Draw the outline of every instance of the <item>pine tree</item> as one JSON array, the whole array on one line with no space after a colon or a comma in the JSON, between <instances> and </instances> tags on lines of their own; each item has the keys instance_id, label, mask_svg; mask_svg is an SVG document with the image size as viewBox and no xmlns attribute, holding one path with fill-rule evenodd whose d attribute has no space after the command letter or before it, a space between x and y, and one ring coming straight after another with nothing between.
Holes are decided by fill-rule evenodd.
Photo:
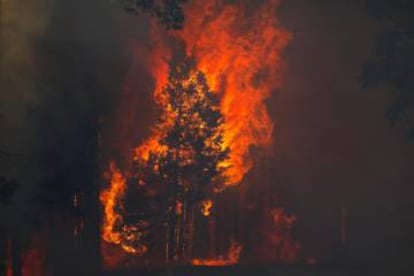
<instances>
[{"instance_id":1,"label":"pine tree","mask_svg":"<svg viewBox=\"0 0 414 276\"><path fill-rule=\"evenodd\" d=\"M227 159L229 151L223 144L223 116L220 111L219 101L217 95L209 89L204 73L191 71L191 64L183 63L170 74L169 82L162 92L165 102L162 107L160 118L156 128L162 135L158 142L161 148L166 150L151 152L148 162L137 161L136 168L136 177L138 182L143 181L150 185L161 184L166 188L168 201L165 207L166 211L167 239L167 260L170 262L174 260L183 260L191 250L191 231L194 213L201 202L212 197L215 190L221 188L225 180L223 176L224 167L218 165Z\"/></svg>"}]
</instances>

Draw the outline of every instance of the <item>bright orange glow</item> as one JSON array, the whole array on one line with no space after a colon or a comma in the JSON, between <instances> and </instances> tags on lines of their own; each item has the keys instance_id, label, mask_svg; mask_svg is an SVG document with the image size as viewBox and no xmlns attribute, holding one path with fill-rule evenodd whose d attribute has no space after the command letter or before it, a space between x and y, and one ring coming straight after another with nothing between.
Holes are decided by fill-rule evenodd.
<instances>
[{"instance_id":1,"label":"bright orange glow","mask_svg":"<svg viewBox=\"0 0 414 276\"><path fill-rule=\"evenodd\" d=\"M281 55L291 38L291 34L280 27L275 13L280 1L267 0L249 16L245 16L250 12L243 4L225 4L223 0L199 0L190 2L185 8L186 22L184 29L174 33L175 39L184 42L187 56L195 58L197 70L205 73L210 88L220 94L221 102L221 110L225 118L223 148L230 147L230 158L219 165L226 168L227 184L232 185L239 183L253 165L253 159L249 152L251 147L268 148L272 143L273 123L267 111L265 100L269 98L272 92L280 86L283 64ZM160 91L167 81L169 69L168 62L171 57L171 53L166 44L160 37L161 30L153 31L154 42L153 65L152 72L157 85L154 94L156 101L164 108L168 108L168 101ZM158 151L162 150L156 140L160 137L159 130L155 130L153 136L136 150L137 158L147 159L150 151Z\"/></svg>"},{"instance_id":2,"label":"bright orange glow","mask_svg":"<svg viewBox=\"0 0 414 276\"><path fill-rule=\"evenodd\" d=\"M234 265L238 263L240 255L241 252L243 247L238 243L234 241L232 241L226 257L224 259L222 256L216 259L196 259L192 260L192 264L196 266L225 266Z\"/></svg>"},{"instance_id":3,"label":"bright orange glow","mask_svg":"<svg viewBox=\"0 0 414 276\"><path fill-rule=\"evenodd\" d=\"M211 208L213 207L213 201L211 200L206 200L202 201L200 205L201 205L201 213L205 216L209 216L211 212Z\"/></svg>"},{"instance_id":4,"label":"bright orange glow","mask_svg":"<svg viewBox=\"0 0 414 276\"><path fill-rule=\"evenodd\" d=\"M253 167L254 157L251 152L251 148L269 149L272 145L274 125L268 113L265 101L269 98L274 90L279 88L281 83L281 73L283 69L282 53L293 36L280 26L276 13L279 4L279 0L263 0L261 4L254 4L247 1L238 1L232 4L224 0L198 0L189 2L185 7L185 24L183 30L168 33L156 24L152 24L152 51L150 69L154 79L154 99L161 111L160 119L146 140L135 148L133 160L138 161L148 161L151 152L161 155L169 150L165 145L160 145L160 140L174 123L177 117L172 109L171 100L163 90L168 82L174 59L172 53L182 45L187 58L195 61L193 72L201 71L205 76L210 89L218 95L220 102L220 111L223 116L223 141L220 146L222 150L229 149L229 158L218 164L219 169L223 169L225 186L236 185L241 182L248 171ZM120 244L126 252L133 253L131 248L121 243L124 238L122 228L123 218L119 210L122 206L121 201L126 190L126 180L123 174L111 164L111 186L100 194L105 213L103 231L103 239L111 243ZM227 265L237 263L242 246L233 242L226 257L213 260L193 260L194 265ZM201 203L201 213L205 216L209 216L213 203L210 199ZM179 154L188 155L192 153L182 152ZM183 86L187 86L185 82L190 80L183 80ZM175 212L180 213L182 209L178 208Z\"/></svg>"},{"instance_id":5,"label":"bright orange glow","mask_svg":"<svg viewBox=\"0 0 414 276\"><path fill-rule=\"evenodd\" d=\"M160 30L154 22L153 22L151 30L152 44L153 49L151 57L151 66L150 70L155 80L155 87L153 95L154 99L159 107L162 109L165 114L163 117L163 124L157 129L153 129L152 134L147 140L135 149L134 159L136 160L141 159L147 161L151 151L161 153L167 150L159 144L160 139L165 129L168 129L168 125L172 120L167 120L169 111L168 106L168 99L163 90L168 82L168 78L170 71L170 67L168 63L171 58L171 51L164 40L164 35L167 35Z\"/></svg>"},{"instance_id":6,"label":"bright orange glow","mask_svg":"<svg viewBox=\"0 0 414 276\"><path fill-rule=\"evenodd\" d=\"M114 163L111 163L110 166L111 179L109 188L101 192L100 199L104 207L104 214L103 231L102 236L105 241L110 242L117 244L121 244L121 233L116 228L117 225L122 224L123 218L121 214L117 212L116 207L120 205L126 189L126 181L120 170L116 167Z\"/></svg>"},{"instance_id":7,"label":"bright orange glow","mask_svg":"<svg viewBox=\"0 0 414 276\"><path fill-rule=\"evenodd\" d=\"M266 0L250 17L248 8L240 4L234 5L225 4L223 0L203 0L199 1L191 1L185 10L186 22L184 30L176 32L176 37L185 42L187 55L195 57L198 69L206 74L210 88L221 95L221 106L225 119L224 147L230 147L230 159L221 166L230 168L226 171L228 179L228 184L237 184L254 164L248 149L253 146L265 148L272 144L273 124L266 108L265 101L280 84L283 65L281 55L291 38L291 34L280 27L275 13L280 1Z\"/></svg>"}]
</instances>

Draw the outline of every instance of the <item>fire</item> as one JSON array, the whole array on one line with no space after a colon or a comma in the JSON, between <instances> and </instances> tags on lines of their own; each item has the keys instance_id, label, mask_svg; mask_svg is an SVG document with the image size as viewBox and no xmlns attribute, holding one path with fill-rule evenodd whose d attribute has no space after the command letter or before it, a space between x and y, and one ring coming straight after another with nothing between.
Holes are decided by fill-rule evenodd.
<instances>
[{"instance_id":1,"label":"fire","mask_svg":"<svg viewBox=\"0 0 414 276\"><path fill-rule=\"evenodd\" d=\"M271 146L274 126L267 109L265 101L271 96L272 91L280 87L283 67L282 54L292 37L290 33L281 27L276 15L279 0L264 0L254 5L248 1L239 1L233 4L223 0L198 0L189 2L184 11L186 21L183 30L167 33L159 26L152 24L152 36L153 40L150 70L153 76L155 84L153 96L161 111L161 117L149 138L134 149L133 162L147 162L152 154L163 155L169 151L168 147L160 142L178 118L172 106L171 99L164 91L171 75L178 65L174 64L172 40L183 46L186 60L194 60L193 72L200 72L205 76L207 85L218 96L220 112L223 116L223 124L220 129L223 138L219 146L222 150L229 150L229 157L218 163L217 170L223 171L223 186L236 185L242 181L246 173L252 168L254 159L249 149L256 147L265 150ZM121 211L121 202L126 192L126 176L111 163L110 169L111 177L110 187L102 192L100 199L104 207L103 239L108 242L121 245L127 253L135 253L136 248L126 245L122 242L129 239L128 232L135 241L139 231L125 232L122 228L123 218ZM226 257L213 260L194 260L193 265L225 265L237 263L243 246L233 242ZM209 216L214 202L210 199L204 199L200 204L200 210L203 216ZM182 87L189 86L194 79L182 80ZM203 131L203 125L197 125L198 131ZM181 215L182 210L180 206L175 213ZM185 156L192 153L180 152ZM140 185L145 181L139 180ZM215 189L216 193L222 189Z\"/></svg>"},{"instance_id":2,"label":"fire","mask_svg":"<svg viewBox=\"0 0 414 276\"><path fill-rule=\"evenodd\" d=\"M125 194L127 187L126 182L126 178L116 166L112 162L109 169L110 177L110 184L109 188L101 192L100 199L104 207L104 218L102 234L103 239L107 242L117 244L126 252L133 255L141 255L148 251L146 245L141 243L141 238L144 234L142 230L145 226L145 222L139 222L135 225L124 225L123 215L121 213L118 209L122 206L122 200Z\"/></svg>"},{"instance_id":3,"label":"fire","mask_svg":"<svg viewBox=\"0 0 414 276\"><path fill-rule=\"evenodd\" d=\"M176 33L176 37L184 42L187 55L195 57L198 69L206 74L209 85L213 91L219 91L221 98L221 108L225 118L224 147L230 147L230 159L221 165L229 168L226 172L228 179L228 184L238 184L253 165L249 151L250 147L269 147L272 142L273 123L267 111L265 101L280 84L281 71L283 67L281 55L292 35L280 26L275 13L280 1L267 0L249 17L249 8L242 4L227 4L222 0L204 0L202 1L191 1L185 12L187 22L183 30Z\"/></svg>"},{"instance_id":4,"label":"fire","mask_svg":"<svg viewBox=\"0 0 414 276\"><path fill-rule=\"evenodd\" d=\"M110 167L111 178L110 185L108 189L101 192L100 199L104 207L104 217L103 232L102 236L105 241L110 242L117 244L121 244L121 233L115 228L124 221L122 216L116 209L120 204L125 192L126 188L126 181L120 170L116 168L115 164L111 162Z\"/></svg>"},{"instance_id":5,"label":"fire","mask_svg":"<svg viewBox=\"0 0 414 276\"><path fill-rule=\"evenodd\" d=\"M253 161L249 151L251 147L259 147L266 148L272 145L273 123L267 111L265 100L269 98L273 90L280 86L281 72L283 65L281 55L291 39L291 34L280 26L275 13L280 1L267 0L250 16L245 16L250 12L245 5L227 4L222 0L201 0L190 2L185 9L186 23L183 29L174 33L174 38L184 43L187 56L196 59L196 69L205 74L210 88L220 94L221 102L221 110L225 118L223 148L230 147L230 158L219 165L226 168L227 184L234 185L240 182L253 165ZM167 81L169 68L168 63L171 58L171 51L160 37L160 31L153 30L154 41L153 64L152 72L156 83L154 97L160 106L168 108L168 100L160 92ZM142 145L136 149L137 158L147 159L150 151L157 152L163 150L157 142L157 138L161 136L159 130L155 130L153 135Z\"/></svg>"},{"instance_id":6,"label":"fire","mask_svg":"<svg viewBox=\"0 0 414 276\"><path fill-rule=\"evenodd\" d=\"M232 240L229 250L228 250L226 258L220 257L216 259L196 259L192 260L192 264L196 266L225 266L234 265L238 263L242 249L243 249L242 245Z\"/></svg>"},{"instance_id":7,"label":"fire","mask_svg":"<svg viewBox=\"0 0 414 276\"><path fill-rule=\"evenodd\" d=\"M211 212L211 208L213 207L213 201L211 200L205 200L201 202L201 213L205 216L209 216Z\"/></svg>"}]
</instances>

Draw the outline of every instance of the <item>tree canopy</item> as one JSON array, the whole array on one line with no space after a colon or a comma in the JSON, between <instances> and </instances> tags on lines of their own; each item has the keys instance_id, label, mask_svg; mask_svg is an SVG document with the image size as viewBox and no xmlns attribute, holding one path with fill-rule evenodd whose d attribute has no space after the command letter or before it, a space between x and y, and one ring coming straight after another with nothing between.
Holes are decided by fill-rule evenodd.
<instances>
[{"instance_id":1,"label":"tree canopy","mask_svg":"<svg viewBox=\"0 0 414 276\"><path fill-rule=\"evenodd\" d=\"M138 14L141 12L148 13L152 16L156 17L167 29L181 29L183 25L184 19L183 11L181 6L188 0L120 0L126 12L134 14Z\"/></svg>"},{"instance_id":2,"label":"tree canopy","mask_svg":"<svg viewBox=\"0 0 414 276\"><path fill-rule=\"evenodd\" d=\"M414 37L414 6L411 0L367 0L366 2L369 13L378 20L382 24L382 28L377 37L376 46L376 57L364 64L361 77L363 87L373 87L380 84L386 84L395 88L398 92L388 109L386 115L392 126L399 128L412 140L414 140Z\"/></svg>"},{"instance_id":3,"label":"tree canopy","mask_svg":"<svg viewBox=\"0 0 414 276\"><path fill-rule=\"evenodd\" d=\"M177 240L183 240L177 237L176 233L184 234L186 225L192 221L188 214L195 211L203 212L204 203L212 198L216 190L222 189L225 182L223 173L226 168L222 164L228 157L229 149L223 145L223 116L220 110L219 100L217 94L210 90L204 74L193 70L190 62L186 62L172 69L168 83L161 92L160 113L154 131L157 135L157 146L151 150L147 159L137 158L134 162L128 189L135 194L126 204L126 212L137 214L127 222L129 230L138 222L147 224L146 228L152 228L156 225L168 225L170 249L169 258L180 255L186 247ZM148 235L140 225L134 228L135 234L126 240L133 248L148 247L151 242L147 240ZM140 193L140 203L135 202ZM136 252L144 252L140 248Z\"/></svg>"}]
</instances>

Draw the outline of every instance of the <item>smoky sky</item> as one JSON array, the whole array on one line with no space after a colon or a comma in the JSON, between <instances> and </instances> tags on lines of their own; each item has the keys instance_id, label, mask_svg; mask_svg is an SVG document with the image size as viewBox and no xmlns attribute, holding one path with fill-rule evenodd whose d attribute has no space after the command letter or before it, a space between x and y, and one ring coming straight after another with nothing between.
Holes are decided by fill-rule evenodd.
<instances>
[{"instance_id":1,"label":"smoky sky","mask_svg":"<svg viewBox=\"0 0 414 276\"><path fill-rule=\"evenodd\" d=\"M386 86L369 90L362 90L358 78L363 63L374 55L375 36L380 27L364 10L363 1L285 0L281 4L280 23L293 34L293 39L285 53L286 68L282 86L268 101L269 111L275 123L273 155L253 169L247 179L247 185L279 194L283 200L276 202L297 215L298 221L295 232L307 255L328 258L339 244L340 234L340 208L348 208L348 249L354 257L378 260L402 255L412 247L414 222L410 216L412 208L414 146L397 130L390 128L383 114L394 95L392 89ZM100 174L99 162L111 158L121 161L132 145L139 143L148 133L156 112L150 93L154 85L148 70L146 56L150 53L149 24L146 17L128 15L109 1L31 0L31 10L23 8L23 1L16 1L16 6L9 9L10 24L2 25L2 84L0 94L0 149L14 154L10 157L0 159L1 174L18 181L21 187L5 213L6 221L18 221L19 228L26 228L25 223L42 215L42 202L50 198L41 196L45 188L64 202L56 209L70 204L70 196L65 193ZM122 89L126 79L132 79L129 90ZM99 140L102 146L95 147Z\"/></svg>"},{"instance_id":2,"label":"smoky sky","mask_svg":"<svg viewBox=\"0 0 414 276\"><path fill-rule=\"evenodd\" d=\"M284 85L268 103L275 123L275 153L267 168L267 180L287 197L288 204L298 216L298 230L305 250L310 254L330 256L340 240L340 207L348 208L348 248L352 255L359 258L380 259L404 255L412 243L413 221L410 217L412 206L414 145L398 130L390 128L384 114L394 95L392 88L385 86L370 90L362 90L358 79L363 63L374 56L376 35L382 26L368 16L363 1L314 1L294 0L283 3L281 12L282 24L293 33L294 38L286 53L287 68L284 75Z\"/></svg>"},{"instance_id":3,"label":"smoky sky","mask_svg":"<svg viewBox=\"0 0 414 276\"><path fill-rule=\"evenodd\" d=\"M100 161L105 158L106 151L98 148L102 136L119 104L123 79L131 64L132 49L128 47L130 41L147 40L143 21L137 17L127 16L114 4L109 1L65 1L32 0L28 1L2 1L1 33L2 37L0 109L0 148L10 154L0 158L0 175L17 182L19 187L8 204L1 207L3 241L7 239L17 239L26 247L33 232L43 233L44 229L48 231L46 244L50 258L49 262L67 272L73 270L73 263L83 264L87 260L89 264L86 268L92 268L97 259L99 240L99 226L97 188L100 175ZM86 236L83 249L75 253L71 239L71 227L70 215L74 192L83 190L84 206L83 215L88 221L85 227Z\"/></svg>"}]
</instances>

